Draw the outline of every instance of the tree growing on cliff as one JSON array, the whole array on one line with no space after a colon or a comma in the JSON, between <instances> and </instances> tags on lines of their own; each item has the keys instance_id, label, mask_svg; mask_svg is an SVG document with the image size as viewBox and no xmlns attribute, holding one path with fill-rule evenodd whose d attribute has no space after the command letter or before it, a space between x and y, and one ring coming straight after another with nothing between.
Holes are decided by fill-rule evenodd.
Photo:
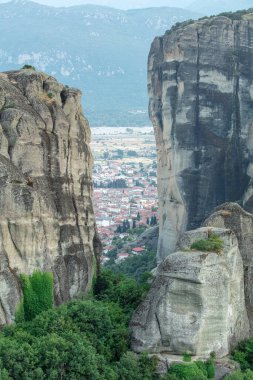
<instances>
[{"instance_id":1,"label":"tree growing on cliff","mask_svg":"<svg viewBox=\"0 0 253 380\"><path fill-rule=\"evenodd\" d=\"M198 240L194 242L193 243L190 248L193 250L205 251L209 252L213 251L214 252L220 253L223 248L224 244L223 240L217 235L215 234L210 233L210 234L207 239L204 239Z\"/></svg>"},{"instance_id":2,"label":"tree growing on cliff","mask_svg":"<svg viewBox=\"0 0 253 380\"><path fill-rule=\"evenodd\" d=\"M34 70L36 70L34 66L27 64L25 64L22 68L22 70L29 69L36 71Z\"/></svg>"},{"instance_id":3,"label":"tree growing on cliff","mask_svg":"<svg viewBox=\"0 0 253 380\"><path fill-rule=\"evenodd\" d=\"M23 299L21 307L23 310L24 319L27 321L30 321L43 311L53 308L53 273L36 271L30 276L24 275L24 274L20 276L22 290L23 292Z\"/></svg>"}]
</instances>

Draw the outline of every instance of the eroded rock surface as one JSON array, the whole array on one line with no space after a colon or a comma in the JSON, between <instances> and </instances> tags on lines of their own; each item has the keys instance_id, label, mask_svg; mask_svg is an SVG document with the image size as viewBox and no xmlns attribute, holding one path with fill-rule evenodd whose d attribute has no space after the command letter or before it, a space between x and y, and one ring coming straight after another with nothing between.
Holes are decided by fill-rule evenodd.
<instances>
[{"instance_id":1,"label":"eroded rock surface","mask_svg":"<svg viewBox=\"0 0 253 380\"><path fill-rule=\"evenodd\" d=\"M225 202L241 200L247 210L253 210L252 184L253 168L253 14L245 14L241 20L232 20L223 16L201 20L180 26L168 32L162 37L155 39L151 47L148 66L150 106L150 116L155 130L158 153L158 182L160 217L160 232L158 252L158 262L162 261L168 254L174 252L177 240L181 232L199 227L216 206Z\"/></svg>"},{"instance_id":2,"label":"eroded rock surface","mask_svg":"<svg viewBox=\"0 0 253 380\"><path fill-rule=\"evenodd\" d=\"M237 203L227 203L217 207L213 214L204 222L203 226L211 226L229 229L234 232L237 237L240 251L243 260L244 270L244 276L245 298L248 316L250 324L251 334L253 330L253 289L252 285L253 273L253 215L245 211Z\"/></svg>"},{"instance_id":3,"label":"eroded rock surface","mask_svg":"<svg viewBox=\"0 0 253 380\"><path fill-rule=\"evenodd\" d=\"M147 296L134 313L130 326L132 331L132 349L137 352L147 351L151 353L166 353L181 354L187 351L193 355L208 355L214 350L219 358L227 355L232 347L249 336L249 325L244 298L244 287L243 264L235 234L231 230L206 227L184 233L178 244L178 251L170 255L159 265L157 275ZM224 247L221 253L193 251L189 249L193 242L200 239L206 239L211 232L220 236L224 243Z\"/></svg>"},{"instance_id":4,"label":"eroded rock surface","mask_svg":"<svg viewBox=\"0 0 253 380\"><path fill-rule=\"evenodd\" d=\"M90 130L80 105L81 95L80 91L64 87L53 78L43 73L30 70L0 73L0 258L0 324L11 323L21 295L18 278L20 273L31 273L37 269L53 272L55 284L55 300L56 304L69 300L82 291L86 291L91 282L94 266L94 250L99 251L100 243L97 236L91 197L92 187L92 158L89 145L90 139Z\"/></svg>"}]
</instances>

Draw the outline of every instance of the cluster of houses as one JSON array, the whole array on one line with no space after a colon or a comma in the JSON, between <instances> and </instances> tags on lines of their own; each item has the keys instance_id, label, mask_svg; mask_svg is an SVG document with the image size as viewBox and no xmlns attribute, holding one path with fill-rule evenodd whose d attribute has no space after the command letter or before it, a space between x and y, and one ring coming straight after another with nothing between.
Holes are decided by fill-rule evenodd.
<instances>
[{"instance_id":1,"label":"cluster of houses","mask_svg":"<svg viewBox=\"0 0 253 380\"><path fill-rule=\"evenodd\" d=\"M123 164L119 161L105 161L102 163L95 165L94 178L94 182L104 184L109 180L114 180L121 178L125 180L127 187L117 188L95 187L93 197L97 224L100 236L104 245L106 251L107 247L110 246L118 225L122 224L124 220L128 220L132 227L134 220L138 219L135 224L138 225L146 225L148 219L150 219L153 215L157 216L157 193L156 174L152 164L146 166L137 164ZM119 261L129 256L129 253L122 252L118 258Z\"/></svg>"},{"instance_id":2,"label":"cluster of houses","mask_svg":"<svg viewBox=\"0 0 253 380\"><path fill-rule=\"evenodd\" d=\"M104 247L103 258L106 261L108 257L107 253L116 250L116 262L119 262L134 254L141 254L145 250L144 246L131 249L119 248L123 242L130 241L136 237L142 228L137 227L147 226L151 218L157 217L157 205L158 201L157 190L156 167L156 150L155 139L152 126L139 128L104 127L92 128L93 140L92 144L95 161L93 177L94 181L94 191L93 200L99 233ZM120 245L118 247L115 243L115 237ZM127 229L118 226L128 225ZM138 230L135 236L135 230Z\"/></svg>"},{"instance_id":3,"label":"cluster of houses","mask_svg":"<svg viewBox=\"0 0 253 380\"><path fill-rule=\"evenodd\" d=\"M145 247L134 247L136 248L132 248L131 252L121 252L117 253L115 263L117 263L117 264L123 261L129 257L133 255L137 255L141 254L145 252ZM104 264L110 260L110 258L104 254L101 258L101 263ZM114 248L116 247L112 246L110 247L116 249ZM107 250L106 251L107 253Z\"/></svg>"},{"instance_id":4,"label":"cluster of houses","mask_svg":"<svg viewBox=\"0 0 253 380\"><path fill-rule=\"evenodd\" d=\"M125 181L127 187L135 187L139 183L142 187L146 187L150 184L157 185L156 170L156 163L153 161L151 164L145 165L139 162L133 163L134 162L124 163L119 159L117 160L105 160L95 164L94 167L93 179L96 186L94 187L106 187L106 184L114 180L121 179Z\"/></svg>"}]
</instances>

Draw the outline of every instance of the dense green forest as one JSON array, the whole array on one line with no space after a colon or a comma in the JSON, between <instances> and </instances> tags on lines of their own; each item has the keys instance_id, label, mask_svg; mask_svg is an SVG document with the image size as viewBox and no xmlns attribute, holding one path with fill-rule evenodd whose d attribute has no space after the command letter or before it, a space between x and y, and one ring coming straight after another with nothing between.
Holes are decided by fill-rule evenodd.
<instances>
[{"instance_id":1,"label":"dense green forest","mask_svg":"<svg viewBox=\"0 0 253 380\"><path fill-rule=\"evenodd\" d=\"M88 295L58 307L53 308L50 300L52 293L52 278L50 274L42 274L36 271L31 277L22 277L22 283L24 298L21 306L18 311L15 324L4 327L0 335L0 380L16 379L21 380L64 379L77 380L82 379L101 380L202 380L214 378L215 357L214 353L206 362L201 361L191 362L191 356L185 353L182 364L173 364L166 375L161 377L156 373L157 363L157 358L149 358L147 354L137 355L130 351L130 338L128 326L132 314L134 310L145 296L150 286L145 280L145 276L137 275L138 282L134 279L107 269L103 269L94 281L92 289ZM237 372L225 378L229 380L236 380L253 379L253 339L242 343L233 353L233 358L240 362L243 372ZM134 269L140 259L132 259L121 268L132 277L136 277ZM44 288L46 295L46 303L41 296ZM143 268L142 275L146 273L146 266L140 263Z\"/></svg>"},{"instance_id":2,"label":"dense green forest","mask_svg":"<svg viewBox=\"0 0 253 380\"><path fill-rule=\"evenodd\" d=\"M137 255L133 255L128 258L120 263L116 264L113 258L106 264L106 268L117 274L121 274L127 277L135 279L139 283L145 283L147 280L152 278L152 274L150 273L156 266L156 255L153 251L146 249L145 252Z\"/></svg>"},{"instance_id":3,"label":"dense green forest","mask_svg":"<svg viewBox=\"0 0 253 380\"><path fill-rule=\"evenodd\" d=\"M76 300L59 307L48 309L48 304L44 306L47 310L40 312L32 320L20 319L15 324L5 327L0 334L0 380L16 379L21 380L59 379L120 380L155 380L161 379L156 372L157 362L155 358L150 359L146 354L138 356L130 351L128 324L133 311L144 297L148 288L147 284L140 285L134 280L104 269L94 283L92 292L82 300ZM186 379L193 379L192 374L199 374L202 370L193 363L186 363L180 366L174 365L171 369L171 374L165 375L164 380L180 379L180 373L189 372ZM29 288L29 282L32 278L33 284L42 284L45 279L37 274L28 280L25 286ZM33 305L34 299L34 290L28 296L27 302ZM37 290L39 295L40 290L38 285Z\"/></svg>"},{"instance_id":4,"label":"dense green forest","mask_svg":"<svg viewBox=\"0 0 253 380\"><path fill-rule=\"evenodd\" d=\"M105 270L94 282L93 291L82 300L76 300L59 307L48 309L48 305L44 305L47 310L38 313L36 317L30 320L30 313L22 319L19 312L17 322L3 329L0 336L0 380L15 379L71 379L76 380L80 379L101 380L106 379L111 380L122 379L155 379L155 360L150 360L145 354L139 358L129 351L129 340L128 323L132 313L147 291L146 287L138 285L134 280L126 278ZM38 309L38 304L34 303L34 291L31 291L30 283L26 277L25 289L29 289L24 295L24 304L35 305ZM32 282L42 284L41 280Z\"/></svg>"}]
</instances>

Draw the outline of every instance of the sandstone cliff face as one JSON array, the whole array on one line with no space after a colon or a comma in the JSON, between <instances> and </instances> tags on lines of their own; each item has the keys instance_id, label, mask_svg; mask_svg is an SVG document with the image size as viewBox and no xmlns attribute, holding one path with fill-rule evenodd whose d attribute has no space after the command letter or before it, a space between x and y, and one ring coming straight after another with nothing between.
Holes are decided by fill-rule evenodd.
<instances>
[{"instance_id":1,"label":"sandstone cliff face","mask_svg":"<svg viewBox=\"0 0 253 380\"><path fill-rule=\"evenodd\" d=\"M160 234L158 252L158 262L162 261L168 254L174 251L179 234L183 231L198 227L216 206L225 202L242 199L246 210L253 210L253 190L252 186L253 168L253 65L253 16L249 14L238 21L221 16L197 21L168 32L162 37L154 40L150 51L148 67L150 106L150 116L154 126L158 152L158 181L160 216Z\"/></svg>"},{"instance_id":2,"label":"sandstone cliff face","mask_svg":"<svg viewBox=\"0 0 253 380\"><path fill-rule=\"evenodd\" d=\"M80 107L81 91L64 87L53 78L43 73L30 70L0 73L0 250L0 324L11 322L21 295L18 278L19 273L31 273L37 269L53 272L55 284L55 300L56 304L66 301L88 288L91 282L94 266L94 250L99 251L100 244L97 235L91 198L92 186L91 178L92 168L92 158L89 146L90 138L90 129Z\"/></svg>"},{"instance_id":3,"label":"sandstone cliff face","mask_svg":"<svg viewBox=\"0 0 253 380\"><path fill-rule=\"evenodd\" d=\"M253 328L253 289L252 285L253 271L253 215L243 210L238 204L232 203L226 203L216 208L215 212L205 221L203 225L229 229L234 232L238 240L239 249L242 257L244 269L244 277L245 299L248 317L252 336Z\"/></svg>"},{"instance_id":4,"label":"sandstone cliff face","mask_svg":"<svg viewBox=\"0 0 253 380\"><path fill-rule=\"evenodd\" d=\"M166 353L181 354L187 351L193 355L208 355L214 350L218 357L226 356L232 347L241 340L249 337L249 324L245 306L244 295L243 266L242 259L239 251L237 239L234 233L227 229L211 228L212 232L220 236L224 243L224 250L220 253L192 251L188 249L195 240L206 239L210 231L210 226L185 233L181 238L177 247L178 251L168 256L158 268L157 275L146 298L134 313L130 326L132 331L132 349L138 352L147 351L153 353Z\"/></svg>"}]
</instances>

